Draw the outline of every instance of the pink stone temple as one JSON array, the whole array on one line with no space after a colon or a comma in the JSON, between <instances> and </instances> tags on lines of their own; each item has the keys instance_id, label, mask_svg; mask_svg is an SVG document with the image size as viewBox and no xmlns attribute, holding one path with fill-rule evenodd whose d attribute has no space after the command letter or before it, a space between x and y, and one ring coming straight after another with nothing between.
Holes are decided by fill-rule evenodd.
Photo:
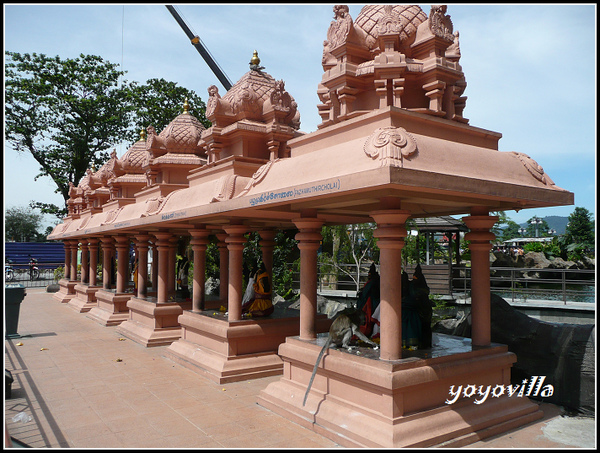
<instances>
[{"instance_id":1,"label":"pink stone temple","mask_svg":"<svg viewBox=\"0 0 600 453\"><path fill-rule=\"evenodd\" d=\"M329 30L324 30L323 75L317 89L321 122L316 132L301 133L298 106L282 81L268 74L255 53L249 71L226 93L209 86L206 115L213 126L206 128L188 112L188 107L158 134L150 124L140 138L120 159L114 154L99 171L91 171L70 191L67 216L47 238L65 242L65 274L55 298L90 318L147 347L163 346L167 357L218 383L282 375L260 393L257 403L348 447L400 447L461 446L527 423L543 416L537 405L528 398L502 395L476 405L471 398L447 405L450 386L507 386L516 356L490 339L489 253L494 236L490 230L497 220L492 212L574 204L573 193L556 186L540 165L523 152L499 152L500 133L471 126L465 114L467 83L460 64L459 32L454 30L446 5L434 5L427 11L413 5L366 5L354 19L345 5L335 5ZM472 277L472 338L468 341L447 336L429 350L413 353L402 348L401 279L406 220L458 214L469 229ZM305 407L301 402L331 321L317 311L317 254L323 225L350 224L374 222L380 251L381 297L381 348L361 355L331 348L322 359ZM254 319L242 316L242 262L247 232L259 232L264 264L271 271L275 234L279 230L295 230L301 259L300 312ZM193 253L193 285L189 301L175 297L175 257L181 240L190 242ZM206 248L216 236L220 253L220 295L211 301L204 294ZM138 263L135 293L129 283L129 250L133 246ZM103 265L102 281L97 281L96 266ZM116 280L110 278L116 257ZM81 272L76 272L80 252Z\"/></svg>"}]
</instances>

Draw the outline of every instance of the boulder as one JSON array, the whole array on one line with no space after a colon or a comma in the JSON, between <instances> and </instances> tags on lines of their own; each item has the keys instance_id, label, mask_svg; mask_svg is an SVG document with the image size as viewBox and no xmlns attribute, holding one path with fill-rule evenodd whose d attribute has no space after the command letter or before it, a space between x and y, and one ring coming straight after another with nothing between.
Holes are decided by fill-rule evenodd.
<instances>
[{"instance_id":1,"label":"boulder","mask_svg":"<svg viewBox=\"0 0 600 453\"><path fill-rule=\"evenodd\" d=\"M543 322L530 317L518 311L499 296L492 294L491 301L491 338L493 342L504 344L517 355L517 361L513 366L511 377L513 384L520 384L523 379L528 379L532 376L546 376L546 383L554 386L554 394L543 401L548 402L583 412L594 412L595 402L595 324L580 325Z\"/></svg>"},{"instance_id":2,"label":"boulder","mask_svg":"<svg viewBox=\"0 0 600 453\"><path fill-rule=\"evenodd\" d=\"M46 287L46 292L50 293L54 293L59 291L60 289L60 285L56 283L52 283Z\"/></svg>"},{"instance_id":3,"label":"boulder","mask_svg":"<svg viewBox=\"0 0 600 453\"><path fill-rule=\"evenodd\" d=\"M322 314L326 314L329 319L331 319L340 311L348 307L348 305L344 303L333 300L328 299L320 295L317 295L317 312ZM300 310L300 299L291 304L288 308Z\"/></svg>"},{"instance_id":4,"label":"boulder","mask_svg":"<svg viewBox=\"0 0 600 453\"><path fill-rule=\"evenodd\" d=\"M511 381L512 385L520 385L524 379L529 379L533 376L546 376L545 384L550 384L555 388L552 396L538 399L587 414L595 412L595 324L580 325L544 322L528 316L518 311L500 297L492 293L491 298L491 341L495 343L506 344L509 350L517 355L517 362L512 366ZM471 337L471 316L464 316L450 320L439 321L433 328L434 332L447 333L458 336Z\"/></svg>"},{"instance_id":5,"label":"boulder","mask_svg":"<svg viewBox=\"0 0 600 453\"><path fill-rule=\"evenodd\" d=\"M559 257L555 257L549 264L548 267L552 269L576 269L577 267L576 263L572 261L566 261Z\"/></svg>"},{"instance_id":6,"label":"boulder","mask_svg":"<svg viewBox=\"0 0 600 453\"><path fill-rule=\"evenodd\" d=\"M548 268L551 262L551 261L546 258L544 252L529 252L524 255L524 263L525 267L529 268L533 268L540 269Z\"/></svg>"}]
</instances>

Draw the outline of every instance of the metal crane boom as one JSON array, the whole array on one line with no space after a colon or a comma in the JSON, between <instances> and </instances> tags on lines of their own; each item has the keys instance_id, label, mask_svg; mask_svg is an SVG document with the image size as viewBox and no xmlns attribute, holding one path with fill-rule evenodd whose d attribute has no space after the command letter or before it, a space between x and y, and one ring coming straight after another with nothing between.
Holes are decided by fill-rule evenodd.
<instances>
[{"instance_id":1,"label":"metal crane boom","mask_svg":"<svg viewBox=\"0 0 600 453\"><path fill-rule=\"evenodd\" d=\"M202 44L198 35L194 35L193 33L172 5L165 5L186 34L194 46L217 77L227 92L232 87L232 83L219 67L207 50Z\"/></svg>"}]
</instances>

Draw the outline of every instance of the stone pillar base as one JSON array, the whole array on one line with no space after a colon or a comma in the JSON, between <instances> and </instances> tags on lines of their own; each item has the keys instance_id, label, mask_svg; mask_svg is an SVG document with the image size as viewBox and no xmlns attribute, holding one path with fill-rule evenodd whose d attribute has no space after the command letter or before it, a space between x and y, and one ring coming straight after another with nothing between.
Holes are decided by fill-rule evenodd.
<instances>
[{"instance_id":1,"label":"stone pillar base","mask_svg":"<svg viewBox=\"0 0 600 453\"><path fill-rule=\"evenodd\" d=\"M86 284L77 284L74 289L76 294L77 295L68 302L68 306L81 313L89 312L93 308L97 306L97 301L95 295L98 290L102 288L101 286L90 286Z\"/></svg>"},{"instance_id":2,"label":"stone pillar base","mask_svg":"<svg viewBox=\"0 0 600 453\"><path fill-rule=\"evenodd\" d=\"M53 298L57 300L62 303L68 303L71 299L75 297L76 295L74 288L79 282L75 280L60 279L58 283L60 288L55 294L54 292Z\"/></svg>"},{"instance_id":3,"label":"stone pillar base","mask_svg":"<svg viewBox=\"0 0 600 453\"><path fill-rule=\"evenodd\" d=\"M219 384L282 374L283 362L277 353L279 345L284 342L287 336L299 334L299 320L297 316L279 317L277 307L276 312L269 318L244 319L237 321L228 321L227 316L218 312L208 311L198 312L185 312L178 318L182 328L182 337L167 348L164 354L169 358ZM332 322L321 314L316 322L320 332L328 331Z\"/></svg>"},{"instance_id":4,"label":"stone pillar base","mask_svg":"<svg viewBox=\"0 0 600 453\"><path fill-rule=\"evenodd\" d=\"M285 364L283 377L259 393L258 404L271 410L346 447L397 448L405 447L462 446L534 421L544 416L537 406L525 397L490 396L479 405L473 402L481 396L466 398L462 397L452 404L445 404L446 399L451 400L450 387L484 386L510 385L510 368L517 358L503 345L494 345L484 348L472 349L470 343L454 337L442 338L442 350L431 349L425 358L414 357L391 361L379 360L377 351L358 347L360 354L331 349L324 355L305 406L303 399L317 357L326 337L321 335L316 341L305 341L290 337L278 350ZM424 357L425 351L418 351Z\"/></svg>"},{"instance_id":5,"label":"stone pillar base","mask_svg":"<svg viewBox=\"0 0 600 453\"><path fill-rule=\"evenodd\" d=\"M117 293L113 290L99 289L96 293L97 305L87 312L86 316L104 326L113 326L118 325L129 318L129 311L126 304L128 300L132 297L132 293Z\"/></svg>"},{"instance_id":6,"label":"stone pillar base","mask_svg":"<svg viewBox=\"0 0 600 453\"><path fill-rule=\"evenodd\" d=\"M180 338L182 330L177 318L182 314L184 310L190 310L192 305L192 301L181 301L159 302L154 298L140 299L142 298L133 297L126 303L129 310L129 318L118 326L117 331L121 334L146 347L169 345Z\"/></svg>"}]
</instances>

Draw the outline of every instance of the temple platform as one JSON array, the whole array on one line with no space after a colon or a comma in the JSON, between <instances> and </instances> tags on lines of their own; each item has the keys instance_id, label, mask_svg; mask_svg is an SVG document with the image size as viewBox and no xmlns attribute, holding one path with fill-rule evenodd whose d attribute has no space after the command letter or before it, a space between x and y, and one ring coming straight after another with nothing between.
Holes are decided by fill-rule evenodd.
<instances>
[{"instance_id":1,"label":"temple platform","mask_svg":"<svg viewBox=\"0 0 600 453\"><path fill-rule=\"evenodd\" d=\"M170 345L165 351L165 355L172 360L218 383L232 382L282 374L283 370L283 362L278 353L279 345L285 342L286 337L299 334L299 311L277 304L273 314L265 318L248 318L236 321L229 321L226 314L218 310L205 310L201 312L186 311L178 318L182 331L181 338ZM324 315L319 315L317 319L317 328L319 332L327 332L332 321Z\"/></svg>"},{"instance_id":2,"label":"temple platform","mask_svg":"<svg viewBox=\"0 0 600 453\"><path fill-rule=\"evenodd\" d=\"M141 298L133 297L126 302L129 313L128 318L117 327L117 331L124 336L129 338L138 343L148 347L169 345L181 337L182 328L178 321L178 317L186 310L190 310L192 306L191 300L175 300L167 302L158 302L156 297Z\"/></svg>"},{"instance_id":3,"label":"temple platform","mask_svg":"<svg viewBox=\"0 0 600 453\"><path fill-rule=\"evenodd\" d=\"M80 282L76 280L69 280L64 278L59 280L58 285L59 283L59 289L55 294L54 292L53 298L57 300L62 303L67 303L76 296L75 290L75 286Z\"/></svg>"},{"instance_id":4,"label":"temple platform","mask_svg":"<svg viewBox=\"0 0 600 453\"><path fill-rule=\"evenodd\" d=\"M269 385L257 396L259 404L346 447L399 448L403 447L462 446L495 435L536 420L543 415L538 406L527 398L512 396L489 397L478 405L474 401L483 397L459 398L449 405L451 386L474 389L510 385L510 369L517 357L503 345L495 344L482 348L472 348L470 340L436 333L433 348L414 351L404 350L405 357L396 361L380 361L378 350L360 346L352 351L329 349L320 364L305 406L303 400L317 357L327 337L320 334L316 341L304 341L296 337L288 338L278 351L284 363L283 378Z\"/></svg>"},{"instance_id":5,"label":"temple platform","mask_svg":"<svg viewBox=\"0 0 600 453\"><path fill-rule=\"evenodd\" d=\"M80 313L87 313L93 308L97 306L96 293L103 286L91 286L87 284L78 283L74 288L76 295L68 302L68 306L72 308L76 311Z\"/></svg>"},{"instance_id":6,"label":"temple platform","mask_svg":"<svg viewBox=\"0 0 600 453\"><path fill-rule=\"evenodd\" d=\"M127 302L134 294L130 292L117 293L116 290L99 289L96 293L97 306L92 308L85 316L105 326L114 326L120 324L128 319L129 315L129 310L127 307Z\"/></svg>"}]
</instances>

